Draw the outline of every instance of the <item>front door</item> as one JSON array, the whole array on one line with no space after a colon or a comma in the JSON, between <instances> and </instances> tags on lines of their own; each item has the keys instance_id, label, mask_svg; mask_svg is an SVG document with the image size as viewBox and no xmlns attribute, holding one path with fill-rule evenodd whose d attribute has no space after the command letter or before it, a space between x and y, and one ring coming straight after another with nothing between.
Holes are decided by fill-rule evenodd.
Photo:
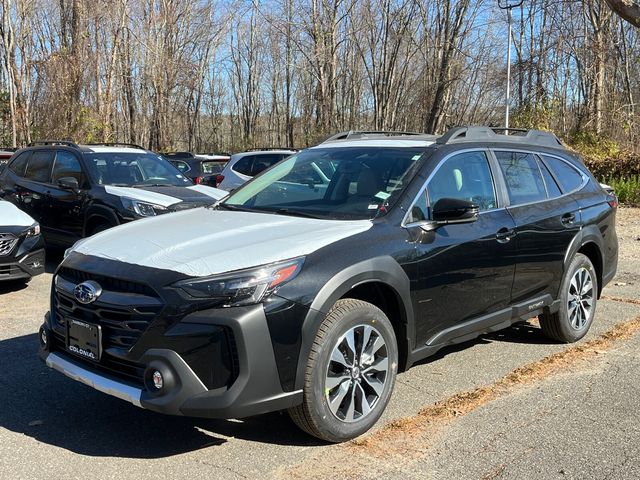
<instances>
[{"instance_id":1,"label":"front door","mask_svg":"<svg viewBox=\"0 0 640 480\"><path fill-rule=\"evenodd\" d=\"M433 345L446 342L463 334L457 330L465 322L485 316L490 323L496 314L505 311L509 305L514 273L514 245L512 235L515 225L509 213L499 204L488 154L485 150L473 150L454 154L443 161L428 181L425 192L419 198L412 211L413 216L420 216L421 209L425 219L430 219L429 206L442 198L454 198L472 201L480 207L480 216L474 223L442 226L434 231L422 233L416 244L418 278L413 287L415 309L418 314L416 325L416 346ZM443 336L442 331L451 328L450 335Z\"/></svg>"}]
</instances>

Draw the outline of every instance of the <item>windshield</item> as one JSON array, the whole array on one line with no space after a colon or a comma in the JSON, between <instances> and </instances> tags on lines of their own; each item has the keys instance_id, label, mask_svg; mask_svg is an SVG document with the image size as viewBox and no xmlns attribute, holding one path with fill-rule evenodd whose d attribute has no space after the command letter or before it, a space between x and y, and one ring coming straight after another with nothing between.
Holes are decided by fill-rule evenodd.
<instances>
[{"instance_id":1,"label":"windshield","mask_svg":"<svg viewBox=\"0 0 640 480\"><path fill-rule=\"evenodd\" d=\"M335 219L369 219L390 209L420 167L425 147L350 147L346 148L316 148L303 151L284 160L231 194L221 207L226 208Z\"/></svg>"},{"instance_id":2,"label":"windshield","mask_svg":"<svg viewBox=\"0 0 640 480\"><path fill-rule=\"evenodd\" d=\"M128 186L141 185L170 186L183 186L192 185L191 181L186 178L168 161L158 155L147 153L110 153L85 153L85 159L91 175L99 185Z\"/></svg>"}]
</instances>

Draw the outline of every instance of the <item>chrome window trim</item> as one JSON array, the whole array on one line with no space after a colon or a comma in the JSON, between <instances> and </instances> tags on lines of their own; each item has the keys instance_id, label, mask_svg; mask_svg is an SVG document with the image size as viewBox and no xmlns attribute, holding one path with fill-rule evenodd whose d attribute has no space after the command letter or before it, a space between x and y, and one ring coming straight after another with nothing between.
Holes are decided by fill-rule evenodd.
<instances>
[{"instance_id":1,"label":"chrome window trim","mask_svg":"<svg viewBox=\"0 0 640 480\"><path fill-rule=\"evenodd\" d=\"M451 158L460 154L475 152L481 152L485 153L489 169L491 174L494 194L496 199L496 204L498 201L498 194L496 186L496 180L492 170L491 171L490 149L486 147L478 147L474 148L463 149L452 152L441 159L426 179L418 192L415 196L403 218L401 223L401 227L405 228L419 225L425 221L422 221L407 223L407 219L413 207L421 196L426 190L428 185L432 178L446 161ZM486 213L497 211L506 208L504 207L496 207L496 208L479 212L480 215Z\"/></svg>"}]
</instances>

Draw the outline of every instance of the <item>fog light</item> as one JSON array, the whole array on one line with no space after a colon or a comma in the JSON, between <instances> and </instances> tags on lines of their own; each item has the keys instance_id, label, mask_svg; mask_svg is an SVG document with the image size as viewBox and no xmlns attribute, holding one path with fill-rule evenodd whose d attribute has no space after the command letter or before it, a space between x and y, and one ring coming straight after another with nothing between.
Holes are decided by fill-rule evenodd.
<instances>
[{"instance_id":1,"label":"fog light","mask_svg":"<svg viewBox=\"0 0 640 480\"><path fill-rule=\"evenodd\" d=\"M160 371L156 370L155 372L154 370L152 377L155 388L159 390L163 388L164 382L163 377Z\"/></svg>"},{"instance_id":2,"label":"fog light","mask_svg":"<svg viewBox=\"0 0 640 480\"><path fill-rule=\"evenodd\" d=\"M40 341L43 347L46 347L48 343L48 335L46 329L41 327L40 332Z\"/></svg>"}]
</instances>

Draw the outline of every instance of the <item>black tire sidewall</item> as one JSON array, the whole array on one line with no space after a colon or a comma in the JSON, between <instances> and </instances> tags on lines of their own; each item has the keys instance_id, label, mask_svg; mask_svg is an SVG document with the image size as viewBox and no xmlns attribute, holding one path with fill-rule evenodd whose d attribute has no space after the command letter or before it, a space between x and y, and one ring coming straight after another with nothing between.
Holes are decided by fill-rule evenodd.
<instances>
[{"instance_id":1,"label":"black tire sidewall","mask_svg":"<svg viewBox=\"0 0 640 480\"><path fill-rule=\"evenodd\" d=\"M564 338L571 342L578 341L588 333L596 313L598 290L598 281L595 269L588 257L582 254L576 254L565 273L562 284L561 303L559 311L559 321L557 326ZM570 321L567 308L570 283L574 275L579 268L584 268L589 271L593 284L594 293L591 313L589 318L583 327L579 331L573 328Z\"/></svg>"},{"instance_id":2,"label":"black tire sidewall","mask_svg":"<svg viewBox=\"0 0 640 480\"><path fill-rule=\"evenodd\" d=\"M394 387L397 370L398 358L397 343L392 325L382 311L372 305L368 306L363 305L351 309L343 314L339 320L333 323L322 340L322 345L312 367L311 380L305 392L308 401L307 406L317 428L321 433L323 437L331 441L340 442L354 438L364 433L374 425L383 413L387 405ZM386 344L389 361L389 374L382 394L371 413L364 418L352 423L344 422L335 417L329 408L323 391L326 371L331 354L337 342L344 333L358 325L370 325L380 332Z\"/></svg>"}]
</instances>

